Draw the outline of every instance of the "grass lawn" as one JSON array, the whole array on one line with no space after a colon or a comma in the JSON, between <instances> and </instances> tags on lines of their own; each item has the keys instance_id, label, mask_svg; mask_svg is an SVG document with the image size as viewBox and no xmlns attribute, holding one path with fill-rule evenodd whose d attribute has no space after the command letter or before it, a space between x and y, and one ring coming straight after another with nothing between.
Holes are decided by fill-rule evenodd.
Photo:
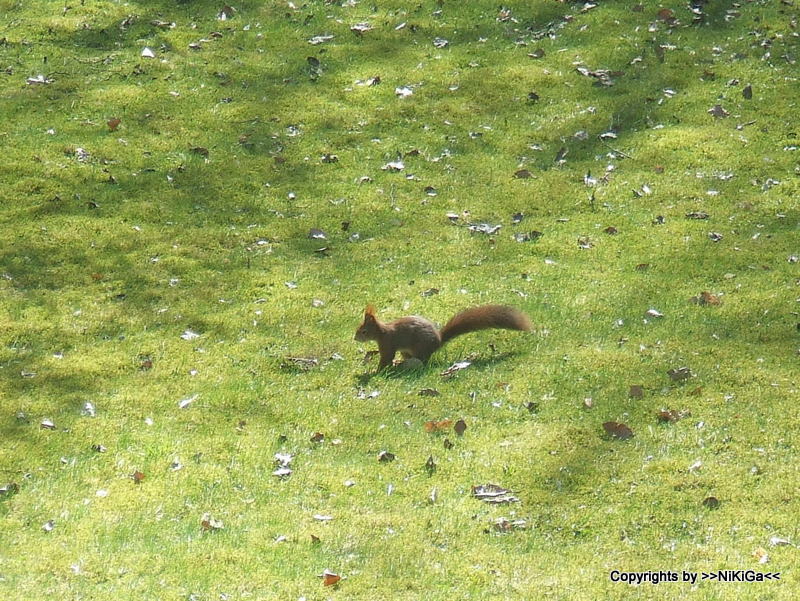
<instances>
[{"instance_id":1,"label":"grass lawn","mask_svg":"<svg viewBox=\"0 0 800 601\"><path fill-rule=\"evenodd\" d=\"M800 266L800 51L797 0L723 2L560 2L296 0L222 2L202 0L0 0L0 597L10 601L38 599L299 600L608 599L789 600L800 587L800 451L798 447ZM486 331L457 338L419 369L376 372L375 344L352 340L367 302L386 320L415 313L442 324L462 308L485 303L513 304L531 315L533 332ZM472 488L490 483L511 491L507 504L476 499ZM700 577L740 569L766 582L722 582ZM441 372L464 359L472 364L448 377ZM619 574L646 579L638 585L615 581Z\"/></svg>"}]
</instances>

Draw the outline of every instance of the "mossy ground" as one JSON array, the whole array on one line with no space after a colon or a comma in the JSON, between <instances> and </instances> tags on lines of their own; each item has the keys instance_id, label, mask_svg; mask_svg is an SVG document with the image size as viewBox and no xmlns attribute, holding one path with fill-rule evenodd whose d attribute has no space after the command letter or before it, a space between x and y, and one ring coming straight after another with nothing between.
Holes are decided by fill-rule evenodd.
<instances>
[{"instance_id":1,"label":"mossy ground","mask_svg":"<svg viewBox=\"0 0 800 601\"><path fill-rule=\"evenodd\" d=\"M0 1L0 203L0 429L0 482L15 483L0 498L0 590L4 599L407 599L792 598L798 584L798 281L798 16L792 2L707 3L697 24L684 3L564 2L427 2L240 2L224 21L219 2ZM485 332L453 341L422 370L371 377L353 333L368 301L387 319L415 312L442 323L461 308L486 301L523 307L537 324L533 333ZM626 585L610 581L612 571L749 569L782 573L779 583ZM470 487L490 481L514 490L520 503L493 507L471 497ZM425 432L425 421L464 418L466 434ZM602 423L624 421L636 435L626 442L608 438ZM273 476L276 452L291 453L294 473L284 481ZM528 520L526 530L498 533L491 523L498 517ZM471 355L475 364L449 380L438 375L452 362ZM674 424L659 424L654 413L663 408L692 413ZM317 575L328 568L347 578L325 589ZM504 226L493 236L469 231L469 222ZM705 307L689 300L705 290L722 302ZM666 371L687 366L693 376L674 382ZM319 364L306 371L289 358L315 358ZM222 529L203 529L204 513L222 522ZM542 237L521 243L512 236L533 231ZM378 463L381 449L396 454L395 462ZM359 22L373 27L361 36L349 29ZM328 234L325 240L308 238L312 227ZM382 169L401 158L403 171ZM25 83L40 74L50 83ZM728 116L708 114L718 104Z\"/></svg>"}]
</instances>

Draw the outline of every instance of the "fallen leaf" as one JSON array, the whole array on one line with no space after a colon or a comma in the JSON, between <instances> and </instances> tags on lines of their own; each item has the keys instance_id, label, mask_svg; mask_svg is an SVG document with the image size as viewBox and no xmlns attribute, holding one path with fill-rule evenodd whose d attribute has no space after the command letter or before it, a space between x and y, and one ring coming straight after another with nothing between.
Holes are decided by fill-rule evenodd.
<instances>
[{"instance_id":1,"label":"fallen leaf","mask_svg":"<svg viewBox=\"0 0 800 601\"><path fill-rule=\"evenodd\" d=\"M635 399L642 399L644 395L644 391L643 386L639 385L631 385L629 389L629 397Z\"/></svg>"},{"instance_id":2,"label":"fallen leaf","mask_svg":"<svg viewBox=\"0 0 800 601\"><path fill-rule=\"evenodd\" d=\"M431 475L435 472L437 468L437 464L436 464L434 459L431 454L427 460L425 466L426 471Z\"/></svg>"},{"instance_id":3,"label":"fallen leaf","mask_svg":"<svg viewBox=\"0 0 800 601\"><path fill-rule=\"evenodd\" d=\"M319 359L312 357L286 357L281 365L284 369L287 368L292 367L301 371L307 371L318 366L319 364Z\"/></svg>"},{"instance_id":4,"label":"fallen leaf","mask_svg":"<svg viewBox=\"0 0 800 601\"><path fill-rule=\"evenodd\" d=\"M498 517L492 523L493 529L500 532L508 532L516 530L522 530L527 529L528 525L527 521L523 519L510 520L505 517Z\"/></svg>"},{"instance_id":5,"label":"fallen leaf","mask_svg":"<svg viewBox=\"0 0 800 601\"><path fill-rule=\"evenodd\" d=\"M669 369L667 373L672 381L680 381L685 380L689 378L693 375L691 371L688 367L681 367L678 368Z\"/></svg>"},{"instance_id":6,"label":"fallen leaf","mask_svg":"<svg viewBox=\"0 0 800 601\"><path fill-rule=\"evenodd\" d=\"M761 564L766 564L769 560L769 556L766 550L760 547L755 549L753 553L753 557Z\"/></svg>"},{"instance_id":7,"label":"fallen leaf","mask_svg":"<svg viewBox=\"0 0 800 601\"><path fill-rule=\"evenodd\" d=\"M135 484L139 484L143 482L145 478L145 474L142 472L137 470L133 473L131 477L133 480Z\"/></svg>"},{"instance_id":8,"label":"fallen leaf","mask_svg":"<svg viewBox=\"0 0 800 601\"><path fill-rule=\"evenodd\" d=\"M19 491L19 485L13 482L0 486L0 496L9 496L15 494Z\"/></svg>"},{"instance_id":9,"label":"fallen leaf","mask_svg":"<svg viewBox=\"0 0 800 601\"><path fill-rule=\"evenodd\" d=\"M399 159L394 161L391 161L382 166L381 169L385 171L395 171L393 172L402 171L405 167L404 162Z\"/></svg>"},{"instance_id":10,"label":"fallen leaf","mask_svg":"<svg viewBox=\"0 0 800 601\"><path fill-rule=\"evenodd\" d=\"M792 544L789 539L783 538L776 536L772 536L769 540L770 546L791 546Z\"/></svg>"},{"instance_id":11,"label":"fallen leaf","mask_svg":"<svg viewBox=\"0 0 800 601\"><path fill-rule=\"evenodd\" d=\"M707 291L703 291L698 295L689 299L692 303L701 305L702 306L710 305L715 306L721 304L721 300L718 296L711 293Z\"/></svg>"},{"instance_id":12,"label":"fallen leaf","mask_svg":"<svg viewBox=\"0 0 800 601\"><path fill-rule=\"evenodd\" d=\"M448 419L443 419L438 421L434 420L429 421L425 422L424 426L424 430L429 433L437 432L449 429L452 425L452 420Z\"/></svg>"},{"instance_id":13,"label":"fallen leaf","mask_svg":"<svg viewBox=\"0 0 800 601\"><path fill-rule=\"evenodd\" d=\"M476 223L474 224L469 224L468 227L469 231L490 235L493 235L499 231L503 226L499 224L495 225L487 223Z\"/></svg>"},{"instance_id":14,"label":"fallen leaf","mask_svg":"<svg viewBox=\"0 0 800 601\"><path fill-rule=\"evenodd\" d=\"M716 118L723 118L728 117L730 113L726 110L719 104L717 104L707 111L707 112Z\"/></svg>"},{"instance_id":15,"label":"fallen leaf","mask_svg":"<svg viewBox=\"0 0 800 601\"><path fill-rule=\"evenodd\" d=\"M201 518L201 525L203 529L207 531L214 531L223 529L224 525L222 521L215 518L209 513L205 513Z\"/></svg>"},{"instance_id":16,"label":"fallen leaf","mask_svg":"<svg viewBox=\"0 0 800 601\"><path fill-rule=\"evenodd\" d=\"M120 124L121 124L121 120L118 118L111 118L107 123L108 128L111 132L116 131Z\"/></svg>"},{"instance_id":17,"label":"fallen leaf","mask_svg":"<svg viewBox=\"0 0 800 601\"><path fill-rule=\"evenodd\" d=\"M341 576L327 569L325 569L321 576L324 586L332 586L337 584L341 580Z\"/></svg>"},{"instance_id":18,"label":"fallen leaf","mask_svg":"<svg viewBox=\"0 0 800 601\"><path fill-rule=\"evenodd\" d=\"M236 9L228 5L224 5L217 15L217 19L222 21L227 20L233 17L236 11Z\"/></svg>"},{"instance_id":19,"label":"fallen leaf","mask_svg":"<svg viewBox=\"0 0 800 601\"><path fill-rule=\"evenodd\" d=\"M199 398L199 394L195 394L191 396L183 399L179 401L178 405L180 409L185 409L191 404Z\"/></svg>"},{"instance_id":20,"label":"fallen leaf","mask_svg":"<svg viewBox=\"0 0 800 601\"><path fill-rule=\"evenodd\" d=\"M443 445L446 450L450 450L451 449L455 446L454 443L447 438L446 437L443 441Z\"/></svg>"},{"instance_id":21,"label":"fallen leaf","mask_svg":"<svg viewBox=\"0 0 800 601\"><path fill-rule=\"evenodd\" d=\"M449 377L458 372L459 371L466 369L471 365L471 361L461 361L453 364L445 370L440 374L443 377Z\"/></svg>"},{"instance_id":22,"label":"fallen leaf","mask_svg":"<svg viewBox=\"0 0 800 601\"><path fill-rule=\"evenodd\" d=\"M162 29L173 29L177 26L175 22L171 22L160 20L153 20L149 23L153 26Z\"/></svg>"},{"instance_id":23,"label":"fallen leaf","mask_svg":"<svg viewBox=\"0 0 800 601\"><path fill-rule=\"evenodd\" d=\"M274 454L274 458L277 464L284 467L289 465L293 461L293 456L288 453L279 453Z\"/></svg>"},{"instance_id":24,"label":"fallen leaf","mask_svg":"<svg viewBox=\"0 0 800 601\"><path fill-rule=\"evenodd\" d=\"M308 40L308 43L312 45L318 45L330 41L334 39L334 35L318 35L314 36Z\"/></svg>"},{"instance_id":25,"label":"fallen leaf","mask_svg":"<svg viewBox=\"0 0 800 601\"><path fill-rule=\"evenodd\" d=\"M543 233L539 231L534 230L529 232L518 232L513 235L513 239L517 242L524 242L535 241L542 237Z\"/></svg>"},{"instance_id":26,"label":"fallen leaf","mask_svg":"<svg viewBox=\"0 0 800 601\"><path fill-rule=\"evenodd\" d=\"M613 438L621 440L626 440L632 438L634 434L628 426L622 423L611 421L603 423L603 427L607 434Z\"/></svg>"},{"instance_id":27,"label":"fallen leaf","mask_svg":"<svg viewBox=\"0 0 800 601\"><path fill-rule=\"evenodd\" d=\"M687 410L680 410L660 409L656 414L657 419L662 422L674 423L675 422L686 417L690 416L692 414Z\"/></svg>"},{"instance_id":28,"label":"fallen leaf","mask_svg":"<svg viewBox=\"0 0 800 601\"><path fill-rule=\"evenodd\" d=\"M674 13L671 9L667 8L661 8L657 13L657 18L662 21L668 21L674 18Z\"/></svg>"},{"instance_id":29,"label":"fallen leaf","mask_svg":"<svg viewBox=\"0 0 800 601\"><path fill-rule=\"evenodd\" d=\"M26 85L45 84L50 84L55 81L41 74L33 77L26 78Z\"/></svg>"},{"instance_id":30,"label":"fallen leaf","mask_svg":"<svg viewBox=\"0 0 800 601\"><path fill-rule=\"evenodd\" d=\"M394 461L396 457L393 453L383 450L378 453L378 461L382 463L386 463Z\"/></svg>"},{"instance_id":31,"label":"fallen leaf","mask_svg":"<svg viewBox=\"0 0 800 601\"><path fill-rule=\"evenodd\" d=\"M743 97L748 100L752 99L752 86L749 84L743 88L742 93Z\"/></svg>"},{"instance_id":32,"label":"fallen leaf","mask_svg":"<svg viewBox=\"0 0 800 601\"><path fill-rule=\"evenodd\" d=\"M476 498L485 502L495 504L518 502L520 500L510 492L511 491L495 484L472 486L472 495Z\"/></svg>"},{"instance_id":33,"label":"fallen leaf","mask_svg":"<svg viewBox=\"0 0 800 601\"><path fill-rule=\"evenodd\" d=\"M313 443L319 443L323 442L325 438L324 434L320 432L315 432L309 440Z\"/></svg>"},{"instance_id":34,"label":"fallen leaf","mask_svg":"<svg viewBox=\"0 0 800 601\"><path fill-rule=\"evenodd\" d=\"M422 388L418 393L419 396L422 396L435 397L440 395L440 392L438 390L431 388Z\"/></svg>"},{"instance_id":35,"label":"fallen leaf","mask_svg":"<svg viewBox=\"0 0 800 601\"><path fill-rule=\"evenodd\" d=\"M458 436L463 436L463 435L467 428L467 426L464 420L463 419L459 419L455 424L454 426L454 430Z\"/></svg>"},{"instance_id":36,"label":"fallen leaf","mask_svg":"<svg viewBox=\"0 0 800 601\"><path fill-rule=\"evenodd\" d=\"M358 23L351 26L350 29L353 32L358 35L362 35L372 30L373 28L369 23L361 22L363 23Z\"/></svg>"},{"instance_id":37,"label":"fallen leaf","mask_svg":"<svg viewBox=\"0 0 800 601\"><path fill-rule=\"evenodd\" d=\"M527 169L519 169L521 170L517 170L514 174L513 177L517 179L526 179L533 178L533 176L532 172Z\"/></svg>"}]
</instances>

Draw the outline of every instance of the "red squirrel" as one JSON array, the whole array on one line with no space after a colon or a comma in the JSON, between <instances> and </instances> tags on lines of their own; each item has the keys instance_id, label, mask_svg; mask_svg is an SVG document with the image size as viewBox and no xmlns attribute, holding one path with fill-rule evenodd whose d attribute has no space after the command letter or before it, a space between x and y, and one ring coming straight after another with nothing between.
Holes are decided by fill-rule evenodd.
<instances>
[{"instance_id":1,"label":"red squirrel","mask_svg":"<svg viewBox=\"0 0 800 601\"><path fill-rule=\"evenodd\" d=\"M355 332L355 340L362 342L373 340L377 342L380 355L379 371L392 365L396 352L400 351L404 359L416 358L424 363L437 350L454 337L470 332L492 328L531 331L531 322L527 315L515 308L501 305L487 305L474 307L461 312L451 318L441 330L437 330L433 323L421 316L408 316L389 322L382 322L377 319L374 306L368 305L365 310L364 321Z\"/></svg>"}]
</instances>

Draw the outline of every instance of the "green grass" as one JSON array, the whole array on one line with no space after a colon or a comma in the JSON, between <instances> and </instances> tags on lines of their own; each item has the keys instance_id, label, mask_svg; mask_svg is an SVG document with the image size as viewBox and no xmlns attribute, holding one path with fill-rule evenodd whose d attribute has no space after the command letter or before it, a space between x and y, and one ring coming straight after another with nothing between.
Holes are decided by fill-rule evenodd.
<instances>
[{"instance_id":1,"label":"green grass","mask_svg":"<svg viewBox=\"0 0 800 601\"><path fill-rule=\"evenodd\" d=\"M583 3L513 2L508 16L489 1L404 3L238 2L232 19L220 21L217 1L0 1L0 367L0 482L19 486L0 495L0 592L3 599L674 599L791 599L798 585L798 320L799 234L797 8L779 1L707 4L705 23L695 25L684 3L605 2L583 13ZM513 303L532 315L534 333L484 332L452 341L423 370L375 375L353 333L369 301L384 319L418 313L442 324L459 309L483 302ZM628 585L610 581L612 571L749 569L782 573L780 582ZM493 507L471 497L472 486L491 482L513 489L520 503ZM466 434L425 432L425 421L464 418ZM611 419L631 426L633 440L610 440L601 425ZM576 66L614 71L610 88L576 72ZM499 533L491 524L499 517L527 520L528 529ZM293 454L289 479L273 477L277 452ZM452 362L471 356L475 364L449 380L439 376ZM674 424L657 423L662 407L692 413ZM719 296L722 304L702 307L689 300L704 290ZM503 224L494 236L471 233L464 224ZM327 589L317 576L329 568L346 578ZM693 378L674 383L667 370L689 366ZM537 241L515 242L513 233L543 232ZM204 513L222 521L223 529L204 530ZM317 358L318 366L303 371L291 359ZM401 157L406 169L396 174L381 167ZM677 24L658 20L661 8L673 9ZM361 37L349 31L359 21L374 27ZM707 111L719 103L730 115L716 119ZM381 449L396 454L394 463L378 463ZM328 240L308 239L312 227L326 231ZM315 35L334 35L328 43L308 44ZM94 418L81 413L87 400L97 409ZM715 511L702 504L711 495L721 502ZM50 84L25 84L41 73Z\"/></svg>"}]
</instances>

